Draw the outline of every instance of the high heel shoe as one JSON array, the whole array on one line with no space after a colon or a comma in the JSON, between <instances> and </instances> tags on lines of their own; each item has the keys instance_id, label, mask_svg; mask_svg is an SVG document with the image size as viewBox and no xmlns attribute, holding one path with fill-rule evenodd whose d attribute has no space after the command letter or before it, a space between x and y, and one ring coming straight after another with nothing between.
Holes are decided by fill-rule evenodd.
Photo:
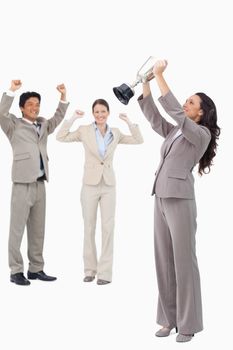
<instances>
[{"instance_id":1,"label":"high heel shoe","mask_svg":"<svg viewBox=\"0 0 233 350\"><path fill-rule=\"evenodd\" d=\"M192 337L194 337L194 334L185 335L183 334L178 334L176 338L176 342L188 342L192 340Z\"/></svg>"},{"instance_id":2,"label":"high heel shoe","mask_svg":"<svg viewBox=\"0 0 233 350\"><path fill-rule=\"evenodd\" d=\"M171 332L174 327L170 328L171 327L164 327L162 328L155 333L156 336L159 337L165 337L169 336ZM178 331L177 326L176 328L175 326L176 332L177 333Z\"/></svg>"}]
</instances>

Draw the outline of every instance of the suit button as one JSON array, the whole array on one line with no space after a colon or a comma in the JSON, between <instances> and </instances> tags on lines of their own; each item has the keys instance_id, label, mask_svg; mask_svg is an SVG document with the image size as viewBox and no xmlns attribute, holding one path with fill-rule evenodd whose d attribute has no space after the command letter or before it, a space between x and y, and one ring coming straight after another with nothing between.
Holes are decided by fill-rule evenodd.
<instances>
[{"instance_id":1,"label":"suit button","mask_svg":"<svg viewBox=\"0 0 233 350\"><path fill-rule=\"evenodd\" d=\"M103 162L99 163L102 165L105 163Z\"/></svg>"}]
</instances>

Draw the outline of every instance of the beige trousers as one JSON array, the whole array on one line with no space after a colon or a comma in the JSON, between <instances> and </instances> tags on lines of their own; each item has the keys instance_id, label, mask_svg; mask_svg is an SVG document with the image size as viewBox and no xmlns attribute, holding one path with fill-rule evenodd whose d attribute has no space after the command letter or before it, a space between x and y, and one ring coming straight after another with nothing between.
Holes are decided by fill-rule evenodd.
<instances>
[{"instance_id":1,"label":"beige trousers","mask_svg":"<svg viewBox=\"0 0 233 350\"><path fill-rule=\"evenodd\" d=\"M107 186L102 179L98 185L83 185L81 192L81 201L84 224L84 246L83 250L84 266L84 272L85 276L93 276L97 275L97 278L112 281L113 248L114 225L115 215L115 203L116 201L115 186ZM101 254L99 260L97 258L97 253L95 239L95 234L97 214L98 204L99 204L101 216L102 238L102 245Z\"/></svg>"},{"instance_id":2,"label":"beige trousers","mask_svg":"<svg viewBox=\"0 0 233 350\"><path fill-rule=\"evenodd\" d=\"M9 265L11 270L11 274L19 273L24 271L23 259L20 250L22 240L25 228L27 226L28 249L29 269L32 272L36 272L43 270L44 262L42 254L43 249L45 225L45 185L43 181L38 181L33 183L13 183L12 189L11 206L10 228L9 239Z\"/></svg>"}]
</instances>

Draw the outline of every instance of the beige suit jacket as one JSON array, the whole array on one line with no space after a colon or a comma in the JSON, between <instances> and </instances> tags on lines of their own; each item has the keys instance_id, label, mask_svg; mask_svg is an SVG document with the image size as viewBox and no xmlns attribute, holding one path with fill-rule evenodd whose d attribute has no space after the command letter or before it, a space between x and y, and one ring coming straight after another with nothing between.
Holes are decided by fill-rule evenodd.
<instances>
[{"instance_id":1,"label":"beige suit jacket","mask_svg":"<svg viewBox=\"0 0 233 350\"><path fill-rule=\"evenodd\" d=\"M85 159L84 170L83 183L89 185L95 185L99 183L102 177L103 177L106 184L111 186L115 185L115 176L112 163L115 149L119 143L124 144L139 144L143 143L143 139L138 126L134 124L128 128L130 128L131 135L126 135L122 134L118 128L111 128L113 135L113 141L108 145L106 153L103 160L99 153L97 146L95 131L93 124L81 126L74 132L70 132L70 129L74 121L64 121L62 126L57 135L57 140L63 142L82 142L85 150Z\"/></svg>"},{"instance_id":2,"label":"beige suit jacket","mask_svg":"<svg viewBox=\"0 0 233 350\"><path fill-rule=\"evenodd\" d=\"M167 198L171 197L180 198L191 199L195 198L194 189L194 178L192 172L193 168L199 161L205 152L211 139L210 131L205 127L198 124L186 117L181 106L170 90L164 97L160 97L159 101L167 113L173 118L177 125L167 122L161 115L153 100L151 94L145 98L141 95L138 100L140 106L144 114L150 123L154 131L166 139L161 148L161 160L157 170L152 193L162 198ZM182 135L174 139L175 134L181 128Z\"/></svg>"},{"instance_id":3,"label":"beige suit jacket","mask_svg":"<svg viewBox=\"0 0 233 350\"><path fill-rule=\"evenodd\" d=\"M47 182L49 178L48 167L47 142L47 138L61 122L65 115L68 105L60 102L54 115L51 119L47 119L40 117L37 118L37 122L41 124L40 133L39 138L36 130L32 125L17 117L9 113L14 98L4 93L0 103L0 124L2 129L7 136L11 144L13 153L12 178L12 182L25 183L31 183L37 180L40 169L40 153L42 158Z\"/></svg>"}]
</instances>

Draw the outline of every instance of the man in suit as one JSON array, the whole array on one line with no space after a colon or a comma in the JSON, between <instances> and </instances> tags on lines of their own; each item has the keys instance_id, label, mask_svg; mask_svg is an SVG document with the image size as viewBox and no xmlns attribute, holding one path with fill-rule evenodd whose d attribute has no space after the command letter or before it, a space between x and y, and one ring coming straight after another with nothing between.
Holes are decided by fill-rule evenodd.
<instances>
[{"instance_id":1,"label":"man in suit","mask_svg":"<svg viewBox=\"0 0 233 350\"><path fill-rule=\"evenodd\" d=\"M13 154L12 179L13 183L11 202L11 211L9 241L9 265L11 270L10 281L20 285L30 285L29 279L38 279L44 281L51 281L56 280L56 277L46 275L43 270L44 264L43 253L43 249L45 225L45 189L44 180L49 180L48 169L47 142L48 135L51 134L64 118L68 105L66 101L66 89L64 84L58 85L57 88L61 95L60 101L53 117L48 120L39 116L41 96L35 92L29 92L23 93L20 97L19 104L22 114L22 118L18 118L9 112L14 99L15 92L20 88L22 84L20 80L12 80L10 88L8 92L3 94L0 104L0 125L11 143ZM23 260L20 250L22 240L25 226L27 227L29 268L28 271L28 279L25 278Z\"/></svg>"}]
</instances>

